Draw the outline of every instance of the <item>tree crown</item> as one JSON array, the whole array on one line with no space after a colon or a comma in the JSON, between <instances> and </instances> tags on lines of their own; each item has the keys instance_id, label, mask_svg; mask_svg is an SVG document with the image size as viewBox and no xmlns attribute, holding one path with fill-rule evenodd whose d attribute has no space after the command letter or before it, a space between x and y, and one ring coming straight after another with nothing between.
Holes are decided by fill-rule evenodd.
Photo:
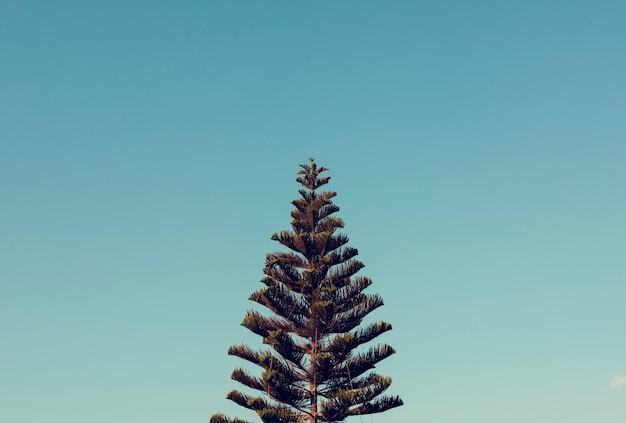
<instances>
[{"instance_id":1,"label":"tree crown","mask_svg":"<svg viewBox=\"0 0 626 423\"><path fill-rule=\"evenodd\" d=\"M367 294L362 292L373 283L368 277L356 275L365 266L356 258L358 250L347 245L349 238L338 230L344 227L344 222L334 215L340 208L332 202L337 192L319 190L330 181L330 176L320 176L329 169L319 167L311 157L308 164L302 164L296 180L302 186L299 190L300 197L292 202L295 208L291 213L291 229L275 233L271 238L287 248L287 252L274 252L267 254L264 268L263 287L252 294L249 299L270 310L270 316L251 309L247 313L241 325L260 336L269 349L256 351L244 345L233 345L227 352L262 368L261 377L254 376L242 368L236 368L230 377L259 394L254 395L234 390L226 396L241 406L255 411L263 423L312 422L340 422L351 416L382 412L402 404L401 398L382 394L391 385L391 378L378 375L373 370L377 363L396 352L389 344L380 344L364 349L358 348L391 329L391 325L383 321L362 325L363 318L384 304L379 294ZM250 423L240 419L231 419L221 414L215 414L210 423Z\"/></svg>"}]
</instances>

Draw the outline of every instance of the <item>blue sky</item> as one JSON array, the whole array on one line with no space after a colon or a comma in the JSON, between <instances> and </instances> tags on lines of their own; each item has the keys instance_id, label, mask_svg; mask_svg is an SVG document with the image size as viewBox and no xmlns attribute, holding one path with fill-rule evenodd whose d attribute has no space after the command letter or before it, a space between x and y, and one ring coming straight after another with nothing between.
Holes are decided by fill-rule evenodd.
<instances>
[{"instance_id":1,"label":"blue sky","mask_svg":"<svg viewBox=\"0 0 626 423\"><path fill-rule=\"evenodd\" d=\"M223 400L234 363L225 353L230 344L258 342L238 325L251 304L247 295L259 288L265 254L278 248L268 237L289 226L290 201L297 197L296 171L311 156L329 169L350 240L386 305L371 317L391 322L395 329L382 337L399 351L380 365L380 373L394 377L391 393L400 395L407 404L364 422L497 423L619 422L626 416L626 388L619 390L626 374L626 224L626 83L626 3L619 1L438 2L152 2L5 1L0 3L0 413L2 422L125 423L206 422L215 411L248 417L240 408Z\"/></svg>"}]
</instances>

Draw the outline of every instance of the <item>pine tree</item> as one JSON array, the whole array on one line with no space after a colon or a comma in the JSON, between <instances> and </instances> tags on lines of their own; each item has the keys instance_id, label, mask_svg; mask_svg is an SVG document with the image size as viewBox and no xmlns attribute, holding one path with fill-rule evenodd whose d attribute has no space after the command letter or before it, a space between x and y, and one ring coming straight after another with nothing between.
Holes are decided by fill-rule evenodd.
<instances>
[{"instance_id":1,"label":"pine tree","mask_svg":"<svg viewBox=\"0 0 626 423\"><path fill-rule=\"evenodd\" d=\"M391 385L391 378L378 375L372 371L377 363L393 354L395 350L387 344L364 347L371 340L392 329L391 325L383 321L362 325L363 317L384 304L379 294L364 294L364 290L373 283L368 277L355 275L365 266L356 259L357 249L347 246L348 236L337 231L344 227L344 222L333 214L340 208L332 202L335 192L318 190L331 178L319 175L329 169L317 166L312 157L309 164L302 165L296 180L301 184L300 198L293 201L291 229L274 234L271 238L288 248L290 252L275 252L267 254L264 270L263 287L248 298L270 310L265 315L255 310L248 311L241 325L263 338L268 348L255 350L243 344L230 347L228 353L263 368L260 378L241 368L234 369L231 378L251 389L254 395L235 390L228 393L227 398L244 407L255 411L264 423L341 422L350 416L378 413L402 405L401 398L382 394ZM246 420L215 414L209 423L251 423Z\"/></svg>"}]
</instances>

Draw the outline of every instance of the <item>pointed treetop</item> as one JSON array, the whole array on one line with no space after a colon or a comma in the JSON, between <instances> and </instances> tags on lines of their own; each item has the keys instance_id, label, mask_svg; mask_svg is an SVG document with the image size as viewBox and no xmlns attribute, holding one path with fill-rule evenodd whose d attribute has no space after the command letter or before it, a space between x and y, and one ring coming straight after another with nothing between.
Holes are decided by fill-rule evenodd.
<instances>
[{"instance_id":1,"label":"pointed treetop","mask_svg":"<svg viewBox=\"0 0 626 423\"><path fill-rule=\"evenodd\" d=\"M309 157L310 165L304 164L299 165L303 169L298 172L298 175L304 175L299 177L295 180L311 191L314 191L321 186L325 184L330 180L330 176L322 177L320 179L319 175L323 172L330 169L323 167L317 167L314 157Z\"/></svg>"}]
</instances>

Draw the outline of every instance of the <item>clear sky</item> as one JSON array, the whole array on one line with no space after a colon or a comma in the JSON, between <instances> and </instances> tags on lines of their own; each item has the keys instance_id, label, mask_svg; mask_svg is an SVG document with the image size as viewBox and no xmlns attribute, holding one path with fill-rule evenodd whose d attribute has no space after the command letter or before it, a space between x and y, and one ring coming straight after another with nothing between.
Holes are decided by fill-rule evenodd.
<instances>
[{"instance_id":1,"label":"clear sky","mask_svg":"<svg viewBox=\"0 0 626 423\"><path fill-rule=\"evenodd\" d=\"M201 423L217 411L248 417L241 408L224 400L234 362L225 352L232 343L258 341L238 325L251 304L247 295L259 288L265 254L278 248L270 234L288 228L298 166L312 156L329 171L352 247L358 248L367 274L387 303L371 317L391 322L395 329L380 338L399 351L378 369L395 380L389 391L404 398L405 406L362 420L366 423L613 423L626 419L626 350L626 38L624 1L276 1L6 1L0 1L0 421L8 423Z\"/></svg>"}]
</instances>

